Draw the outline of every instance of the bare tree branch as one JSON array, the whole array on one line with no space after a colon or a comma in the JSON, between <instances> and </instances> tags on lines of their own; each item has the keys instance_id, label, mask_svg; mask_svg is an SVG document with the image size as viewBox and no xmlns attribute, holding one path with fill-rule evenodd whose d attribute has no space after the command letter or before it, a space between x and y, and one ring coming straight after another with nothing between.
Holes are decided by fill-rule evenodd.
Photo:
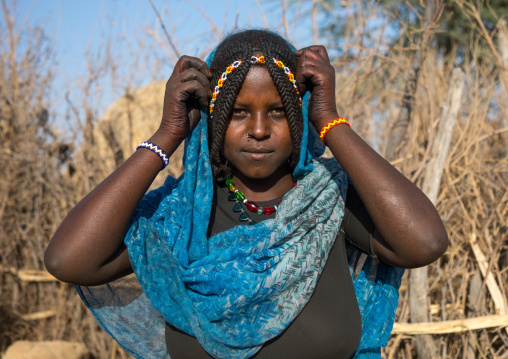
<instances>
[{"instance_id":1,"label":"bare tree branch","mask_svg":"<svg viewBox=\"0 0 508 359\"><path fill-rule=\"evenodd\" d=\"M497 50L491 35L485 26L482 19L481 20L481 15L477 7L471 2L467 2L463 0L453 0L465 14L469 14L469 16L473 17L479 27L480 27L481 33L487 42L495 58L496 64L500 69L500 75L506 89L508 89L508 72L506 69L501 56Z\"/></svg>"},{"instance_id":2,"label":"bare tree branch","mask_svg":"<svg viewBox=\"0 0 508 359\"><path fill-rule=\"evenodd\" d=\"M159 20L159 21L169 43L177 58L180 58L181 56L178 50L175 46L164 24L164 22L155 6L154 5L152 1L153 0L149 0L150 4L156 15Z\"/></svg>"},{"instance_id":3,"label":"bare tree branch","mask_svg":"<svg viewBox=\"0 0 508 359\"><path fill-rule=\"evenodd\" d=\"M266 14L264 10L259 1L260 0L255 0L255 2L262 15L262 19L265 27L268 27L269 25L268 18L267 20Z\"/></svg>"},{"instance_id":4,"label":"bare tree branch","mask_svg":"<svg viewBox=\"0 0 508 359\"><path fill-rule=\"evenodd\" d=\"M222 33L218 28L215 23L214 23L203 9L195 4L192 0L185 0L194 7L210 24L212 27L213 32L220 38L222 37Z\"/></svg>"},{"instance_id":5,"label":"bare tree branch","mask_svg":"<svg viewBox=\"0 0 508 359\"><path fill-rule=\"evenodd\" d=\"M288 6L287 0L281 0L282 10L282 21L284 28L285 34L285 36L288 40L290 38L288 24L286 15L287 11L287 4Z\"/></svg>"}]
</instances>

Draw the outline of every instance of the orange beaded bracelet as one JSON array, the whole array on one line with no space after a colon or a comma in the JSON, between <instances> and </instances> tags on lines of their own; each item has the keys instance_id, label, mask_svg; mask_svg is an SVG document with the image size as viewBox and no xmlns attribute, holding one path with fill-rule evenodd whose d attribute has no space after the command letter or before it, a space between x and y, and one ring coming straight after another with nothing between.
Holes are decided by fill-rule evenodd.
<instances>
[{"instance_id":1,"label":"orange beaded bracelet","mask_svg":"<svg viewBox=\"0 0 508 359\"><path fill-rule=\"evenodd\" d=\"M348 123L348 121L343 118L338 118L329 122L324 126L320 132L320 138L325 145L326 147L325 136L329 130L335 126L341 124L345 124L350 127L352 126Z\"/></svg>"}]
</instances>

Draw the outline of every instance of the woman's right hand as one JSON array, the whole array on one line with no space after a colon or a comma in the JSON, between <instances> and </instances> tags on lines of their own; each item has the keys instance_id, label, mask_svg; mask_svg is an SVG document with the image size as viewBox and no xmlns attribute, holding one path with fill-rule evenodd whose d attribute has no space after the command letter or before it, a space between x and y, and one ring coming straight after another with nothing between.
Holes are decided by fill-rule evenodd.
<instances>
[{"instance_id":1,"label":"woman's right hand","mask_svg":"<svg viewBox=\"0 0 508 359\"><path fill-rule=\"evenodd\" d=\"M200 106L207 107L211 97L210 82L211 73L205 62L197 58L188 56L182 56L175 65L173 72L166 84L162 119L159 131L168 136L179 139L181 142L195 127L200 119Z\"/></svg>"}]
</instances>

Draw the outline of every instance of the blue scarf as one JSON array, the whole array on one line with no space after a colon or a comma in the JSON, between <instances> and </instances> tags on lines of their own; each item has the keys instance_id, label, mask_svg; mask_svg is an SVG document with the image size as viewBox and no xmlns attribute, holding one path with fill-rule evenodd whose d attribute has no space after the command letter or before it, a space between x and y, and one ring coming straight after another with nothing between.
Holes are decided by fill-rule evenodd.
<instances>
[{"instance_id":1,"label":"blue scarf","mask_svg":"<svg viewBox=\"0 0 508 359\"><path fill-rule=\"evenodd\" d=\"M104 329L136 358L168 358L164 338L164 320L181 330L196 337L207 352L218 358L246 358L255 354L265 342L278 335L289 326L310 299L340 228L344 211L344 201L347 188L347 176L335 159L317 159L324 149L313 126L309 126L307 111L308 93L303 100L304 128L299 162L293 173L298 185L287 192L278 208L276 217L251 226L238 226L209 238L207 234L213 194L212 174L209 160L206 113L202 112L202 119L185 141L184 172L179 179L168 178L162 187L147 194L138 206L125 239L134 273L102 287L76 287L82 298ZM403 271L382 265L348 245L348 258L362 317L362 338L355 357L379 357L379 346L385 345L391 330L398 299L397 291ZM207 61L210 66L213 52Z\"/></svg>"}]
</instances>

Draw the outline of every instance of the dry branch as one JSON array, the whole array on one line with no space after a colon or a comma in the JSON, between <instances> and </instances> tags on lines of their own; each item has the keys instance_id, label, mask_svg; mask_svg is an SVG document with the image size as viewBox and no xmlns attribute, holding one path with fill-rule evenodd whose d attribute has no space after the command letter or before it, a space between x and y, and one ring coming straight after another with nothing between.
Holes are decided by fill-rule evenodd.
<instances>
[{"instance_id":1,"label":"dry branch","mask_svg":"<svg viewBox=\"0 0 508 359\"><path fill-rule=\"evenodd\" d=\"M495 279L491 271L487 271L489 266L488 264L489 262L487 258L483 252L478 244L476 235L473 231L470 244L471 246L478 265L482 274L485 279L487 287L491 295L495 305L496 309L500 315L508 315L508 307L505 299L500 288Z\"/></svg>"},{"instance_id":2,"label":"dry branch","mask_svg":"<svg viewBox=\"0 0 508 359\"><path fill-rule=\"evenodd\" d=\"M191 0L187 0L187 2L193 6L203 17L210 25L212 30L216 35L217 38L222 38L222 36L223 30L222 32L208 15L202 8L202 7L196 4L192 1Z\"/></svg>"},{"instance_id":3,"label":"dry branch","mask_svg":"<svg viewBox=\"0 0 508 359\"><path fill-rule=\"evenodd\" d=\"M58 281L56 278L52 276L49 272L40 270L19 270L17 274L18 274L19 279L26 282L53 282Z\"/></svg>"},{"instance_id":4,"label":"dry branch","mask_svg":"<svg viewBox=\"0 0 508 359\"><path fill-rule=\"evenodd\" d=\"M52 317L56 315L56 312L53 310L48 310L44 311L32 313L30 313L22 315L21 316L22 319L25 320L29 321L30 320L35 320L46 319Z\"/></svg>"},{"instance_id":5,"label":"dry branch","mask_svg":"<svg viewBox=\"0 0 508 359\"><path fill-rule=\"evenodd\" d=\"M164 22L162 18L157 9L153 3L152 0L149 0L151 6L154 11L155 12L158 19L170 46L174 52L177 58L180 58L180 53L174 44L164 24Z\"/></svg>"},{"instance_id":6,"label":"dry branch","mask_svg":"<svg viewBox=\"0 0 508 359\"><path fill-rule=\"evenodd\" d=\"M10 273L18 277L20 281L29 282L57 282L59 281L48 272L44 270L18 270L13 267L5 268L7 267L0 267L0 271Z\"/></svg>"},{"instance_id":7,"label":"dry branch","mask_svg":"<svg viewBox=\"0 0 508 359\"><path fill-rule=\"evenodd\" d=\"M475 6L473 2L469 1L461 0L455 0L455 2L463 12L464 14L468 15L473 18L480 28L481 32L494 56L495 61L497 66L501 69L500 74L501 79L504 85L508 90L508 71L503 71L504 69L503 60L494 43L494 41L490 33L486 27L483 21L478 7Z\"/></svg>"},{"instance_id":8,"label":"dry branch","mask_svg":"<svg viewBox=\"0 0 508 359\"><path fill-rule=\"evenodd\" d=\"M435 334L441 334L458 333L489 328L499 328L508 327L508 315L491 315L487 316L484 316L459 320L454 320L439 322L411 323L395 323L392 332L393 335L403 334L408 335Z\"/></svg>"}]
</instances>

